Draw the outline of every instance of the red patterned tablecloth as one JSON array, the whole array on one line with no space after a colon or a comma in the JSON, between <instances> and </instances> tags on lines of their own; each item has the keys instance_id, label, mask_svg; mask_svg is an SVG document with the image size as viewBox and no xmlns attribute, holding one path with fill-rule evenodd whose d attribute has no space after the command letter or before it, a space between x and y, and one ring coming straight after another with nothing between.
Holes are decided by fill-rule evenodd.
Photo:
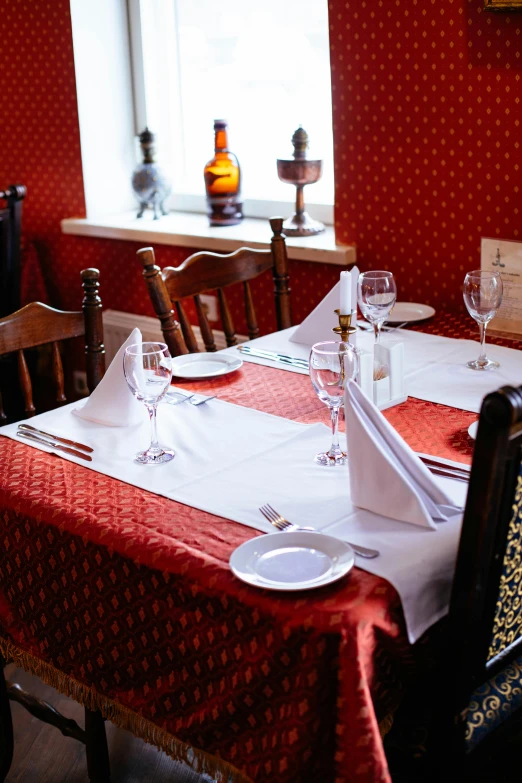
<instances>
[{"instance_id":1,"label":"red patterned tablecloth","mask_svg":"<svg viewBox=\"0 0 522 783\"><path fill-rule=\"evenodd\" d=\"M0 550L0 647L4 654L86 705L101 709L105 716L189 764L222 780L291 783L299 781L389 781L381 736L401 698L431 653L425 639L412 647L407 642L398 595L387 582L357 568L342 582L300 595L277 594L248 587L234 578L227 565L232 549L256 534L252 529L173 502L5 438L0 438ZM190 389L216 392L222 399L300 421L326 420L326 412L311 390L308 377L246 363L240 371L228 377L190 384ZM412 399L385 414L414 449L469 462L472 446L466 430L476 415ZM441 319L438 329L463 334L457 320Z\"/></svg>"}]
</instances>

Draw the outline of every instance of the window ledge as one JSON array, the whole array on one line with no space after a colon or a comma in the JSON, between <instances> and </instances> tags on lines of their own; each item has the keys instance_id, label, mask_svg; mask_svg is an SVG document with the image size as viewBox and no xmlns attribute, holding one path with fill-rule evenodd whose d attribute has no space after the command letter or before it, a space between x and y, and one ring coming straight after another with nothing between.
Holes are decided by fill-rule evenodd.
<instances>
[{"instance_id":1,"label":"window ledge","mask_svg":"<svg viewBox=\"0 0 522 783\"><path fill-rule=\"evenodd\" d=\"M136 241L152 244L164 244L197 249L230 252L245 246L262 249L269 246L271 234L268 220L263 219L245 218L240 225L225 227L209 227L207 215L185 212L173 212L154 221L151 213L138 220L134 211L119 215L96 219L80 219L72 218L62 220L61 225L64 234ZM336 245L333 227L327 226L325 232L316 236L304 238L287 237L288 258L297 260L326 263L348 267L356 262L355 245Z\"/></svg>"}]
</instances>

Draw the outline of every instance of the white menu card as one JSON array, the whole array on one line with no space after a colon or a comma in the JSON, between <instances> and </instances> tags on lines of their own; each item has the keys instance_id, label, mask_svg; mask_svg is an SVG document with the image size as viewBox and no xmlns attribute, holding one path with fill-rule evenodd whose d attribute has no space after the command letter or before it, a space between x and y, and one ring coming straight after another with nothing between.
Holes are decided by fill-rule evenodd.
<instances>
[{"instance_id":1,"label":"white menu card","mask_svg":"<svg viewBox=\"0 0 522 783\"><path fill-rule=\"evenodd\" d=\"M488 271L499 270L503 283L503 300L500 308L487 331L516 336L522 335L522 242L511 241L488 238L482 238L481 245L481 269Z\"/></svg>"}]
</instances>

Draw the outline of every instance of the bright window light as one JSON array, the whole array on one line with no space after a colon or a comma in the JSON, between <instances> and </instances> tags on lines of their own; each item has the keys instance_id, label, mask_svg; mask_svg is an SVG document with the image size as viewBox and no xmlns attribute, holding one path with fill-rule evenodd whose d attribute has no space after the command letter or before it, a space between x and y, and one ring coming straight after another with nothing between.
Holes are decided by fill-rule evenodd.
<instances>
[{"instance_id":1,"label":"bright window light","mask_svg":"<svg viewBox=\"0 0 522 783\"><path fill-rule=\"evenodd\" d=\"M305 190L306 203L333 205L333 149L327 0L218 0L130 0L135 86L137 131L142 130L146 123L156 135L158 161L172 180L174 193L193 200L199 195L204 206L203 166L213 155L213 121L217 118L228 119L229 147L238 157L242 171L242 199L291 202L296 198L293 188L280 182L277 177L276 158L292 156L291 136L300 124L306 129L311 141L309 156L324 159L322 180Z\"/></svg>"}]
</instances>

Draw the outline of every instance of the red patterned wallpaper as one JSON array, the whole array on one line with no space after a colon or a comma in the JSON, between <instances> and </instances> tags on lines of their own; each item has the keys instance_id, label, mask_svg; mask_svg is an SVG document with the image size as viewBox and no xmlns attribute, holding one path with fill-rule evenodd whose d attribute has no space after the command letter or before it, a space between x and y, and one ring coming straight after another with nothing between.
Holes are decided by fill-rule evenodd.
<instances>
[{"instance_id":1,"label":"red patterned wallpaper","mask_svg":"<svg viewBox=\"0 0 522 783\"><path fill-rule=\"evenodd\" d=\"M522 14L484 12L482 0L330 0L331 54L333 88L336 180L336 227L338 242L356 241L361 268L388 268L395 271L401 299L462 307L459 286L466 270L479 266L480 236L522 239L521 207L522 164L521 133Z\"/></svg>"},{"instance_id":2,"label":"red patterned wallpaper","mask_svg":"<svg viewBox=\"0 0 522 783\"><path fill-rule=\"evenodd\" d=\"M478 264L481 235L520 238L520 131L521 15L483 13L483 0L349 0L330 0L336 175L336 228L339 242L357 242L360 267L390 267L396 272L401 298L460 307L459 284L465 270ZM24 232L41 267L49 302L61 307L79 307L79 269L92 264L101 268L104 306L147 314L151 312L135 257L137 243L61 236L60 219L85 215L69 4L68 0L12 0L2 9L0 28L5 56L0 75L2 143L0 147L0 186L20 181L29 187L24 209ZM291 266L295 321L302 319L338 279L339 268L295 261ZM262 313L260 324L265 331L273 327L272 283L268 280L258 284ZM180 263L189 251L157 245L157 259L161 265ZM40 296L37 278L31 275L28 298Z\"/></svg>"}]
</instances>

